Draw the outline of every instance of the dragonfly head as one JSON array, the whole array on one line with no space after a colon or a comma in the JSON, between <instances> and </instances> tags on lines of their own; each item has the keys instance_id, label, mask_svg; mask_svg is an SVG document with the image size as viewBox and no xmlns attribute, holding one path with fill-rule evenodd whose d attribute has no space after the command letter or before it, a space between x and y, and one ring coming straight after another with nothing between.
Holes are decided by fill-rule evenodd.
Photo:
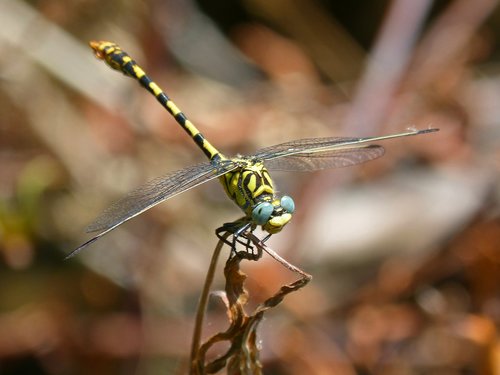
<instances>
[{"instance_id":1,"label":"dragonfly head","mask_svg":"<svg viewBox=\"0 0 500 375\"><path fill-rule=\"evenodd\" d=\"M271 234L279 233L283 227L291 220L295 207L293 199L288 196L284 196L280 199L276 199L271 202L267 201L262 201L255 206L252 211L252 219L256 224L261 225L264 230Z\"/></svg>"}]
</instances>

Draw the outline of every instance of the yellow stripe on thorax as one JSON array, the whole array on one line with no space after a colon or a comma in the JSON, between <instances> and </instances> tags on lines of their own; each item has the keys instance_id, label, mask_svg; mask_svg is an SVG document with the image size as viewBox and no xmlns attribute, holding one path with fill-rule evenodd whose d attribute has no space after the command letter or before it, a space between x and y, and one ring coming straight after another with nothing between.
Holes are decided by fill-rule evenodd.
<instances>
[{"instance_id":1,"label":"yellow stripe on thorax","mask_svg":"<svg viewBox=\"0 0 500 375\"><path fill-rule=\"evenodd\" d=\"M230 172L219 178L228 196L242 209L249 215L259 199L272 199L274 196L274 189L271 180L267 171L262 163L252 163L251 161L242 159L241 161L244 165L242 169Z\"/></svg>"}]
</instances>

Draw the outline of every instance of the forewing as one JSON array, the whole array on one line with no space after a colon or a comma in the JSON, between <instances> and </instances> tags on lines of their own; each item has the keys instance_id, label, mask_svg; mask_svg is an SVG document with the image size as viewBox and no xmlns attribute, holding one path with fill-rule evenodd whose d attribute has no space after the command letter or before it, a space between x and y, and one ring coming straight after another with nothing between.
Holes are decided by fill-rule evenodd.
<instances>
[{"instance_id":1,"label":"forewing","mask_svg":"<svg viewBox=\"0 0 500 375\"><path fill-rule=\"evenodd\" d=\"M325 138L308 138L291 141L260 149L253 156L259 159L266 160L286 156L292 154L325 148L332 148L339 147L343 145L355 142L359 142L360 138L327 137Z\"/></svg>"},{"instance_id":2,"label":"forewing","mask_svg":"<svg viewBox=\"0 0 500 375\"><path fill-rule=\"evenodd\" d=\"M270 170L297 171L311 171L323 169L345 167L354 165L380 157L384 154L384 150L382 146L364 144L371 138L308 138L284 143L259 150L253 157L263 160L266 167Z\"/></svg>"},{"instance_id":3,"label":"forewing","mask_svg":"<svg viewBox=\"0 0 500 375\"><path fill-rule=\"evenodd\" d=\"M429 128L420 130L416 129L410 129L404 133L400 133L384 135L374 137L354 138L307 138L289 142L282 143L274 146L264 148L254 154L255 158L263 160L269 160L302 153L321 152L325 152L335 150L355 148L363 148L365 144L372 142L417 135L437 132L440 129L433 129Z\"/></svg>"},{"instance_id":4,"label":"forewing","mask_svg":"<svg viewBox=\"0 0 500 375\"><path fill-rule=\"evenodd\" d=\"M107 233L125 222L160 203L176 195L186 191L203 183L216 178L238 167L237 164L229 160L224 160L215 164L209 162L196 165L159 177L134 190L124 197L113 204L95 219L96 220L87 227L87 232L92 232L100 231L102 232L83 244L68 255L67 258L72 256Z\"/></svg>"},{"instance_id":5,"label":"forewing","mask_svg":"<svg viewBox=\"0 0 500 375\"><path fill-rule=\"evenodd\" d=\"M324 169L346 167L362 163L383 156L384 150L383 146L373 145L368 145L355 148L312 152L306 152L293 154L270 159L263 162L268 170L292 171L312 171Z\"/></svg>"}]
</instances>

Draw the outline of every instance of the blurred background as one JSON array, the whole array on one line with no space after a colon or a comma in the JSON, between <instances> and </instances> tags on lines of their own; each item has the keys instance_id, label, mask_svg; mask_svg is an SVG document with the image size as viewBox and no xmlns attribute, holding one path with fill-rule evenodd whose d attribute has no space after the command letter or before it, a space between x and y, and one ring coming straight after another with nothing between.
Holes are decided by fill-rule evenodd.
<instances>
[{"instance_id":1,"label":"blurred background","mask_svg":"<svg viewBox=\"0 0 500 375\"><path fill-rule=\"evenodd\" d=\"M267 314L259 329L265 374L500 374L500 227L499 223L500 115L500 10L495 0L412 1L256 0L146 0L142 1L52 0L0 0L0 374L185 374L197 301L216 240L214 230L223 223L237 219L242 214L214 181L168 201L120 227L71 260L63 261L64 255L89 238L83 229L107 205L147 180L204 160L204 156L161 106L134 81L111 70L93 57L88 40L115 40L145 68L214 145L228 155L250 153L259 148L298 138L328 136L365 136L404 132L408 128L440 127L441 132L384 142L385 157L358 167L310 173L274 173L279 190L294 197L298 209L293 221L268 243L275 251L313 276L312 282ZM266 255L257 262L245 262L252 307L298 277ZM227 328L227 318L222 301L212 298L206 318L204 337ZM219 269L213 288L221 289L224 282Z\"/></svg>"}]
</instances>

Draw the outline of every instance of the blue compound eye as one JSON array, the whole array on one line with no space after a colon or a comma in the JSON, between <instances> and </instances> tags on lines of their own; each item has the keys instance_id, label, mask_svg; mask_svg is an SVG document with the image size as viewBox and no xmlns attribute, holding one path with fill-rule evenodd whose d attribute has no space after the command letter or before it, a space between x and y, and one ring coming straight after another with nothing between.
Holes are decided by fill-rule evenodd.
<instances>
[{"instance_id":1,"label":"blue compound eye","mask_svg":"<svg viewBox=\"0 0 500 375\"><path fill-rule=\"evenodd\" d=\"M294 212L295 208L295 205L293 199L289 196L283 196L281 199L280 204L283 209L290 214Z\"/></svg>"},{"instance_id":2,"label":"blue compound eye","mask_svg":"<svg viewBox=\"0 0 500 375\"><path fill-rule=\"evenodd\" d=\"M255 207L252 212L252 218L255 223L259 225L264 225L269 219L274 210L274 208L272 204L268 202L262 202L255 206Z\"/></svg>"}]
</instances>

